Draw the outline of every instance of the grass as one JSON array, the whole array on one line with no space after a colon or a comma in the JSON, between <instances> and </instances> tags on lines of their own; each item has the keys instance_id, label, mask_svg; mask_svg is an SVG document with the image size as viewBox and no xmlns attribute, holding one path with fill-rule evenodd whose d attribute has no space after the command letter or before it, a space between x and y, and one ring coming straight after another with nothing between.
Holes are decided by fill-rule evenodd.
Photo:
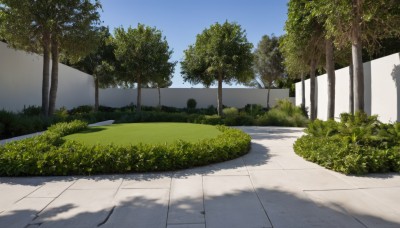
<instances>
[{"instance_id":1,"label":"grass","mask_svg":"<svg viewBox=\"0 0 400 228\"><path fill-rule=\"evenodd\" d=\"M205 139L209 139L217 137L221 132L214 126L197 124L179 123L136 123L132 124L115 124L107 126L91 127L88 129L81 132L63 137L68 140L73 140L82 142L88 145L93 145L100 144L105 145L109 144L124 145L131 145L140 143L149 144L158 144L171 143L178 140L183 140L189 142L196 142Z\"/></svg>"}]
</instances>

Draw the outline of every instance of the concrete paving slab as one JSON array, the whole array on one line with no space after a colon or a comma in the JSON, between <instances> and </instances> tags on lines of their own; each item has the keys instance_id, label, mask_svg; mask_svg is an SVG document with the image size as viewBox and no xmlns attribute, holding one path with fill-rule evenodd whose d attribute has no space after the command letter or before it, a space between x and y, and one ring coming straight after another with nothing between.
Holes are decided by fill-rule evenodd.
<instances>
[{"instance_id":1,"label":"concrete paving slab","mask_svg":"<svg viewBox=\"0 0 400 228\"><path fill-rule=\"evenodd\" d=\"M293 153L294 154L290 154L286 155L281 154L278 156L271 156L270 162L271 161L278 163L283 169L289 170L294 169L292 170L307 169L319 169L323 168L316 164L306 161L302 158L298 156Z\"/></svg>"},{"instance_id":2,"label":"concrete paving slab","mask_svg":"<svg viewBox=\"0 0 400 228\"><path fill-rule=\"evenodd\" d=\"M130 174L125 176L121 188L124 189L136 188L141 189L169 189L171 185L172 173L150 173L146 174Z\"/></svg>"},{"instance_id":3,"label":"concrete paving slab","mask_svg":"<svg viewBox=\"0 0 400 228\"><path fill-rule=\"evenodd\" d=\"M205 224L204 212L203 195L203 180L202 176L198 175L196 176L192 176L180 178L173 178L172 180L169 209L168 216L168 224Z\"/></svg>"},{"instance_id":4,"label":"concrete paving slab","mask_svg":"<svg viewBox=\"0 0 400 228\"><path fill-rule=\"evenodd\" d=\"M181 224L177 225L168 225L167 228L206 228L205 225L206 224Z\"/></svg>"},{"instance_id":5,"label":"concrete paving slab","mask_svg":"<svg viewBox=\"0 0 400 228\"><path fill-rule=\"evenodd\" d=\"M264 147L264 151L260 151L263 149L258 149L257 151L253 151L253 148L258 147L255 145L253 146L252 147L252 151L244 156L242 158L248 170L268 170L273 169L271 170L279 169L283 169L276 161L272 161L271 158L272 157L277 155L272 155L268 154L268 149L267 151Z\"/></svg>"},{"instance_id":6,"label":"concrete paving slab","mask_svg":"<svg viewBox=\"0 0 400 228\"><path fill-rule=\"evenodd\" d=\"M256 171L250 172L250 176L257 193L263 205L267 212L273 227L280 227L284 228L289 227L359 227L365 227L352 217L346 213L342 213L331 210L329 208L321 207L316 204L294 183L288 178L290 175L283 170L270 170L266 171Z\"/></svg>"},{"instance_id":7,"label":"concrete paving slab","mask_svg":"<svg viewBox=\"0 0 400 228\"><path fill-rule=\"evenodd\" d=\"M55 227L59 228L80 227L95 227L105 221L113 207L113 198L116 192L115 190L109 189L102 189L100 190L67 190L59 197L52 202L44 211L40 213L38 218L34 220L31 224L40 224L40 228L47 227L51 228Z\"/></svg>"},{"instance_id":8,"label":"concrete paving slab","mask_svg":"<svg viewBox=\"0 0 400 228\"><path fill-rule=\"evenodd\" d=\"M232 160L226 162L213 164L209 166L209 171L205 174L208 175L234 175L232 176L241 175L248 175L247 169L241 157L236 159Z\"/></svg>"},{"instance_id":9,"label":"concrete paving slab","mask_svg":"<svg viewBox=\"0 0 400 228\"><path fill-rule=\"evenodd\" d=\"M341 212L345 212L350 214L367 227L400 227L400 213L385 205L366 194L361 190L335 190L331 191L306 191L306 194L313 200L324 207Z\"/></svg>"},{"instance_id":10,"label":"concrete paving slab","mask_svg":"<svg viewBox=\"0 0 400 228\"><path fill-rule=\"evenodd\" d=\"M339 173L331 171L330 171L332 174L354 185L359 188L377 188L396 187L400 187L400 174L398 173L376 174L369 174L364 176L360 176L346 175Z\"/></svg>"},{"instance_id":11,"label":"concrete paving slab","mask_svg":"<svg viewBox=\"0 0 400 228\"><path fill-rule=\"evenodd\" d=\"M54 198L25 198L12 205L10 209L0 214L0 227L17 228L26 227L32 220L36 218L37 214L47 206Z\"/></svg>"},{"instance_id":12,"label":"concrete paving slab","mask_svg":"<svg viewBox=\"0 0 400 228\"><path fill-rule=\"evenodd\" d=\"M39 188L27 196L28 197L34 198L43 197L47 197L54 198L59 196L59 195L73 184L75 183L75 180L58 180L56 181L52 181L46 182Z\"/></svg>"},{"instance_id":13,"label":"concrete paving slab","mask_svg":"<svg viewBox=\"0 0 400 228\"><path fill-rule=\"evenodd\" d=\"M115 201L116 206L113 212L107 221L99 227L109 228L113 227L124 228L132 227L139 228L165 228L167 223L167 216L169 196L169 189L122 189L116 194Z\"/></svg>"},{"instance_id":14,"label":"concrete paving slab","mask_svg":"<svg viewBox=\"0 0 400 228\"><path fill-rule=\"evenodd\" d=\"M12 206L13 204L22 199L33 192L38 189L41 185L36 182L29 181L28 182L26 178L11 178L13 179L7 178L0 178L0 213L6 210ZM11 180L14 179L14 181Z\"/></svg>"},{"instance_id":15,"label":"concrete paving slab","mask_svg":"<svg viewBox=\"0 0 400 228\"><path fill-rule=\"evenodd\" d=\"M264 210L254 191L250 180L248 176L203 176L203 181L205 200L205 211L206 225L208 228L221 227L239 228L246 227L272 227Z\"/></svg>"},{"instance_id":16,"label":"concrete paving slab","mask_svg":"<svg viewBox=\"0 0 400 228\"><path fill-rule=\"evenodd\" d=\"M81 190L100 189L115 189L115 190L119 188L123 180L123 176L121 175L95 175L97 176L87 177L82 177L77 180L74 184L69 187L69 189Z\"/></svg>"},{"instance_id":17,"label":"concrete paving slab","mask_svg":"<svg viewBox=\"0 0 400 228\"><path fill-rule=\"evenodd\" d=\"M362 189L362 191L366 193L373 198L386 206L400 213L400 188L398 187L395 187L391 188L378 188Z\"/></svg>"},{"instance_id":18,"label":"concrete paving slab","mask_svg":"<svg viewBox=\"0 0 400 228\"><path fill-rule=\"evenodd\" d=\"M355 186L350 184L335 176L331 174L324 169L306 169L302 170L284 170L287 174L288 179L294 184L303 190L323 190L344 189L355 189Z\"/></svg>"}]
</instances>

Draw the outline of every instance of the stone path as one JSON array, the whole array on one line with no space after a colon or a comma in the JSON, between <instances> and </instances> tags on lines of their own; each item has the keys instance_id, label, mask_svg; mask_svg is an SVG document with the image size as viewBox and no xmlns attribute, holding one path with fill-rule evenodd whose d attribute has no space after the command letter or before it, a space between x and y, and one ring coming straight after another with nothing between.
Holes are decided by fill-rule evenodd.
<instances>
[{"instance_id":1,"label":"stone path","mask_svg":"<svg viewBox=\"0 0 400 228\"><path fill-rule=\"evenodd\" d=\"M241 158L226 162L198 168L174 172L83 177L54 177L0 178L0 227L91 227L206 228L216 228L309 227L400 227L400 174L381 174L362 177L347 176L330 171L308 162L294 154L292 144L302 133L302 129L271 127L241 127L253 137L252 149L249 154Z\"/></svg>"}]
</instances>

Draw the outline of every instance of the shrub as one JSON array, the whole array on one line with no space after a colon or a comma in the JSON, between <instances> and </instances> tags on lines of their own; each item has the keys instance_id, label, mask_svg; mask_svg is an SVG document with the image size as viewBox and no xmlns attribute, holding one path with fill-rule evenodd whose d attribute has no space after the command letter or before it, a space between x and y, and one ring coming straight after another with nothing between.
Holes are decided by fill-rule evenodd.
<instances>
[{"instance_id":1,"label":"shrub","mask_svg":"<svg viewBox=\"0 0 400 228\"><path fill-rule=\"evenodd\" d=\"M193 112L194 109L195 111L197 104L197 103L195 99L191 98L187 100L187 109L189 112Z\"/></svg>"},{"instance_id":2,"label":"shrub","mask_svg":"<svg viewBox=\"0 0 400 228\"><path fill-rule=\"evenodd\" d=\"M92 106L88 105L81 105L83 106L79 106L70 110L69 110L68 114L71 115L81 114L85 114L93 112L93 110L94 110Z\"/></svg>"},{"instance_id":3,"label":"shrub","mask_svg":"<svg viewBox=\"0 0 400 228\"><path fill-rule=\"evenodd\" d=\"M215 138L192 143L181 141L177 141L170 144L154 145L140 144L128 146L106 145L89 146L75 141L64 141L61 136L84 129L87 125L81 121L76 121L69 123L62 123L52 126L45 134L24 140L12 142L0 147L0 176L50 175L71 175L75 174L82 175L105 173L118 173L173 170L203 165L232 159L249 152L251 137L239 130L218 125L218 129L223 133Z\"/></svg>"},{"instance_id":4,"label":"shrub","mask_svg":"<svg viewBox=\"0 0 400 228\"><path fill-rule=\"evenodd\" d=\"M226 116L237 116L239 113L237 108L233 107L228 107L230 108L224 108L223 110L223 114Z\"/></svg>"},{"instance_id":5,"label":"shrub","mask_svg":"<svg viewBox=\"0 0 400 228\"><path fill-rule=\"evenodd\" d=\"M307 135L303 136L296 141L294 145L295 152L306 159L319 164L330 169L348 174L359 174L379 172L400 172L400 123L390 124L384 124L379 122L377 116L368 116L364 113L358 112L354 115L346 114L341 114L341 122L337 122L332 120L325 121L317 120L311 123L305 131Z\"/></svg>"},{"instance_id":6,"label":"shrub","mask_svg":"<svg viewBox=\"0 0 400 228\"><path fill-rule=\"evenodd\" d=\"M250 126L254 125L254 121L255 122L253 117L244 113L240 113L239 115L230 115L226 116L224 120L224 124L228 126Z\"/></svg>"},{"instance_id":7,"label":"shrub","mask_svg":"<svg viewBox=\"0 0 400 228\"><path fill-rule=\"evenodd\" d=\"M23 112L22 110L23 115L32 116L36 116L41 115L41 107L39 106L28 106L27 108L24 106Z\"/></svg>"},{"instance_id":8,"label":"shrub","mask_svg":"<svg viewBox=\"0 0 400 228\"><path fill-rule=\"evenodd\" d=\"M248 114L252 116L255 116L264 114L266 109L264 109L261 105L257 104L248 104L244 107L244 111Z\"/></svg>"}]
</instances>

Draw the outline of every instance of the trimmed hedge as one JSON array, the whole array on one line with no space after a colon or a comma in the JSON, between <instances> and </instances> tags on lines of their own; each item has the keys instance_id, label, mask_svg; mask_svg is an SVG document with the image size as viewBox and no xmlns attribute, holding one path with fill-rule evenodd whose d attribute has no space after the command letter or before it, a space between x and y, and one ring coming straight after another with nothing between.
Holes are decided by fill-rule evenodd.
<instances>
[{"instance_id":1,"label":"trimmed hedge","mask_svg":"<svg viewBox=\"0 0 400 228\"><path fill-rule=\"evenodd\" d=\"M179 141L170 144L156 145L141 144L126 146L110 145L104 146L100 145L90 146L74 141L64 140L63 136L77 132L87 128L87 123L77 120L70 123L60 123L53 126L42 135L20 141L12 142L0 147L0 176L52 175L86 175L106 173L116 173L162 171L173 170L205 165L212 163L225 161L236 158L247 153L250 148L250 136L239 130L217 125L222 134L215 138L194 143Z\"/></svg>"},{"instance_id":2,"label":"trimmed hedge","mask_svg":"<svg viewBox=\"0 0 400 228\"><path fill-rule=\"evenodd\" d=\"M333 120L323 121L317 120L310 124L305 131L307 135L303 136L296 141L294 145L294 149L297 154L308 160L330 169L347 174L359 174L383 172L400 172L400 123L386 124L379 122L376 115L368 117L365 113L357 113L354 115L346 114L342 114L340 123Z\"/></svg>"}]
</instances>

